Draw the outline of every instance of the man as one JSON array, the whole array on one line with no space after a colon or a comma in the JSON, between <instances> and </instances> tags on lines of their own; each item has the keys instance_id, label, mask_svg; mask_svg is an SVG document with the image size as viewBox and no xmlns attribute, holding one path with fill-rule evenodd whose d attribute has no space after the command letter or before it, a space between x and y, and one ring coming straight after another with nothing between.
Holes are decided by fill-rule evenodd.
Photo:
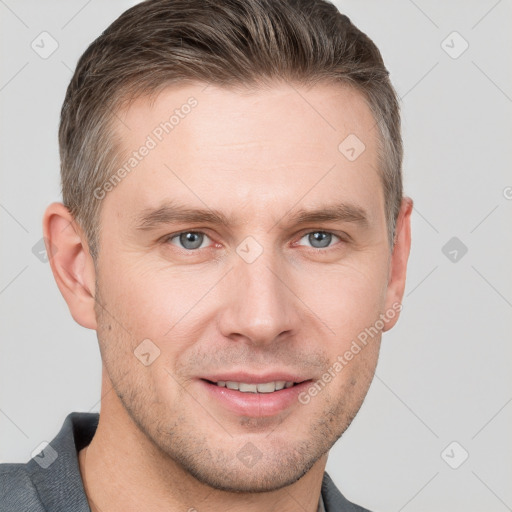
<instances>
[{"instance_id":1,"label":"man","mask_svg":"<svg viewBox=\"0 0 512 512\"><path fill-rule=\"evenodd\" d=\"M364 511L343 497L325 471L328 452L358 412L375 372L382 333L394 327L400 313L410 244L411 199L402 196L400 120L398 102L377 47L331 4L321 0L148 0L124 12L83 54L67 91L59 131L63 202L49 205L42 221L52 271L74 319L82 326L96 330L103 363L101 414L70 413L57 437L29 463L1 465L1 510L122 512L139 510L206 511Z\"/></svg>"}]
</instances>

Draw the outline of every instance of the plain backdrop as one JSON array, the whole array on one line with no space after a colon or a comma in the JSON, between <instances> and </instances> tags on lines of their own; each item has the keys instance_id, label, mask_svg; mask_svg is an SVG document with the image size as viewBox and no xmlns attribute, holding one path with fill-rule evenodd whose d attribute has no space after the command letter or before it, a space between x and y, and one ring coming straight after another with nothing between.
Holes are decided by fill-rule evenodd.
<instances>
[{"instance_id":1,"label":"plain backdrop","mask_svg":"<svg viewBox=\"0 0 512 512\"><path fill-rule=\"evenodd\" d=\"M415 200L412 248L402 314L398 325L384 336L376 375L360 414L331 451L327 471L348 498L375 511L446 511L485 512L512 510L512 439L509 433L512 420L511 334L512 302L512 73L510 57L512 50L512 2L508 0L453 1L409 0L346 0L336 5L379 46L401 100L405 151L405 192ZM53 439L70 411L99 411L100 387L100 359L95 332L75 324L56 285L48 264L41 260L42 215L47 204L60 198L57 132L61 105L76 62L85 49L118 15L136 2L124 1L53 1L1 0L0 5L0 67L1 143L0 222L1 229L0 302L1 320L0 387L0 460L25 462L38 444ZM58 45L50 56L32 49L41 37L47 38L46 52Z\"/></svg>"}]
</instances>

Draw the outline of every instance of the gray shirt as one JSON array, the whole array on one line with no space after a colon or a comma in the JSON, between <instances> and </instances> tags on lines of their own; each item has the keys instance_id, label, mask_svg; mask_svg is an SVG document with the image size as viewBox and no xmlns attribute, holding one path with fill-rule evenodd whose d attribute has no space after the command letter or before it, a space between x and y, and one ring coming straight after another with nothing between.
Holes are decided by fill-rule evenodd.
<instances>
[{"instance_id":1,"label":"gray shirt","mask_svg":"<svg viewBox=\"0 0 512 512\"><path fill-rule=\"evenodd\" d=\"M60 431L54 439L27 463L8 463L0 464L0 511L5 512L90 512L80 473L78 461L78 452L90 443L97 428L99 417L99 413L72 412L66 418ZM370 512L346 500L334 484L328 474L324 471L318 512Z\"/></svg>"}]
</instances>

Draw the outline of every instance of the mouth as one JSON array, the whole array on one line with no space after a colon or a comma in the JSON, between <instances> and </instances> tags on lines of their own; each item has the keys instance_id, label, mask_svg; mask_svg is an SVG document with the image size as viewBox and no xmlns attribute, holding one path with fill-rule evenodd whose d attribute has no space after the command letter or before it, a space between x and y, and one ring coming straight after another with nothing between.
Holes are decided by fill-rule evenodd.
<instances>
[{"instance_id":1,"label":"mouth","mask_svg":"<svg viewBox=\"0 0 512 512\"><path fill-rule=\"evenodd\" d=\"M211 381L207 379L202 379L211 384L216 386L238 391L244 393L273 393L284 389L288 389L300 383L298 383L291 381L286 381L282 380L259 383L251 383L231 381Z\"/></svg>"},{"instance_id":2,"label":"mouth","mask_svg":"<svg viewBox=\"0 0 512 512\"><path fill-rule=\"evenodd\" d=\"M235 380L223 380L212 377L198 379L200 383L213 405L237 416L258 417L272 417L299 404L298 395L311 384L312 379L304 380L298 377L289 376L276 380L267 377L261 378L245 376L245 378L239 377Z\"/></svg>"}]
</instances>

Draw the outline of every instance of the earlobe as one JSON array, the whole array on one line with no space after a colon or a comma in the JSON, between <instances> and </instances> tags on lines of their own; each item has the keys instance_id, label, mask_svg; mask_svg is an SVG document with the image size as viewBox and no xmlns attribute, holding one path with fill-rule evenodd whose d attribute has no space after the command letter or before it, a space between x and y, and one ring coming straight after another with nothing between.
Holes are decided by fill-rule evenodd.
<instances>
[{"instance_id":1,"label":"earlobe","mask_svg":"<svg viewBox=\"0 0 512 512\"><path fill-rule=\"evenodd\" d=\"M48 257L56 283L68 306L72 316L76 322L87 328L97 329L95 310L95 272L94 263L89 253L88 246L82 231L67 208L61 203L52 203L47 208L43 217L43 231Z\"/></svg>"},{"instance_id":2,"label":"earlobe","mask_svg":"<svg viewBox=\"0 0 512 512\"><path fill-rule=\"evenodd\" d=\"M397 221L396 226L395 242L390 262L388 286L387 289L385 311L393 311L397 313L389 316L389 320L385 322L384 332L392 328L397 322L405 288L407 264L411 245L411 230L410 221L413 205L413 200L408 197L404 197L402 201L401 207Z\"/></svg>"}]
</instances>

